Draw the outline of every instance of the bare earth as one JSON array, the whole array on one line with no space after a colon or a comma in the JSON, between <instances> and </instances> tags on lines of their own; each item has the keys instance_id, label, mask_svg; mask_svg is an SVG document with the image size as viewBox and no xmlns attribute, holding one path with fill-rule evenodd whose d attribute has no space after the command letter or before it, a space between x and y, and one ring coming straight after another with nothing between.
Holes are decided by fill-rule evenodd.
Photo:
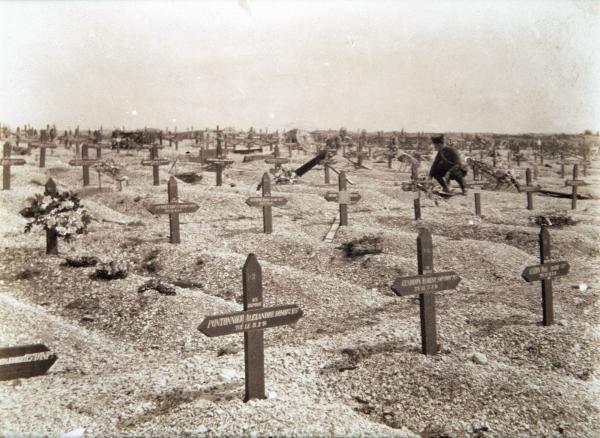
<instances>
[{"instance_id":1,"label":"bare earth","mask_svg":"<svg viewBox=\"0 0 600 438\"><path fill-rule=\"evenodd\" d=\"M200 185L179 184L179 198L200 204L197 213L181 215L181 245L168 243L168 216L151 216L146 207L167 201L166 185L170 165L161 167L161 186L153 188L151 168L139 165L147 153L122 151L117 160L128 165L125 173L132 183L120 193L106 176L99 192L95 171L91 168L92 186L83 190L81 168L67 166L74 153L62 147L47 155L47 169L38 169L35 155L27 157L28 165L12 168L12 191L0 191L0 281L0 346L42 342L60 357L47 376L0 383L0 430L3 435L60 435L82 427L87 435L220 436L224 435L489 437L493 436L600 437L599 329L600 265L600 213L598 201L579 201L577 211L570 211L570 201L534 195L536 211L526 211L526 196L515 191L482 191L483 219L475 218L472 193L437 203L423 198L421 225L413 221L412 194L401 190L399 182L408 180L409 173L387 169L387 163L364 162L374 170L355 170L340 158L336 167L347 171L362 199L349 209L349 226L340 228L332 245L324 242L338 207L322 198L326 190L337 190L336 177L325 187L322 170L312 170L295 185L273 186L273 194L288 197L287 206L273 209L273 235L262 234L262 210L245 205L268 166L261 161L241 164L241 155L226 173L223 187L214 187L215 173L206 172ZM265 330L266 400L244 403L244 359L242 334L208 339L196 329L205 316L241 310L241 269L247 255L255 252L263 270L265 305L298 304L306 315L294 326ZM418 297L396 297L389 288L396 276L416 274L416 225L428 226L433 236L435 270L455 270L462 279L457 289L436 294L440 354L428 357L421 354ZM95 218L89 234L70 244L59 241L60 256L46 256L44 232L22 233L26 221L18 215L28 197L41 192L48 175L55 179L60 190L76 190ZM559 210L571 215L577 225L550 229L554 258L570 262L571 273L554 281L556 326L541 327L540 285L522 280L523 267L538 264L538 228L530 217ZM64 256L92 255L104 260L125 260L131 271L125 280L103 281L89 278L95 269L64 267ZM382 236L384 253L348 259L338 245L367 235ZM152 291L139 293L137 288L152 277L195 282L192 288L178 287L173 297ZM540 168L539 185L566 191L554 161L552 168ZM584 179L591 185L579 189L598 198L600 167L596 161ZM165 146L160 156L172 159L193 147L182 143L178 152ZM487 364L475 364L471 358L476 351L487 356ZM198 164L178 164L174 171L199 170ZM305 162L308 156L294 152L292 167ZM118 158L115 151L103 150L103 158ZM580 282L589 285L587 292L579 291ZM527 164L514 171L520 176Z\"/></svg>"}]
</instances>

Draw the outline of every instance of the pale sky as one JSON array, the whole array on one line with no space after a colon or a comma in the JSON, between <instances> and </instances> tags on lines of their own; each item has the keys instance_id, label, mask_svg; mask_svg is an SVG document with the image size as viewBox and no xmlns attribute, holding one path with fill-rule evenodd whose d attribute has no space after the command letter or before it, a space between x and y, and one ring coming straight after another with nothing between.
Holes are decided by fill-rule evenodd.
<instances>
[{"instance_id":1,"label":"pale sky","mask_svg":"<svg viewBox=\"0 0 600 438\"><path fill-rule=\"evenodd\" d=\"M0 122L14 126L29 123L35 126L55 123L59 128L80 127L174 128L232 126L239 128L337 128L380 130L494 132L577 132L600 129L600 1L395 1L232 1L213 2L131 1L0 2Z\"/></svg>"}]
</instances>

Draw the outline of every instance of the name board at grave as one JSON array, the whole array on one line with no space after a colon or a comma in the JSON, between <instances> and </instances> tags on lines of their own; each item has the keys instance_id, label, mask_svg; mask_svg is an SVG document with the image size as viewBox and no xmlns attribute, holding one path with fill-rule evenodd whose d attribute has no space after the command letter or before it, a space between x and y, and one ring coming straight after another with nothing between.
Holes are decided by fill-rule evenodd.
<instances>
[{"instance_id":1,"label":"name board at grave","mask_svg":"<svg viewBox=\"0 0 600 438\"><path fill-rule=\"evenodd\" d=\"M68 161L69 165L74 166L86 166L98 163L101 161L97 159L75 159Z\"/></svg>"},{"instance_id":2,"label":"name board at grave","mask_svg":"<svg viewBox=\"0 0 600 438\"><path fill-rule=\"evenodd\" d=\"M247 205L255 207L270 206L281 206L287 204L287 198L280 196L270 196L268 197L251 197L247 198L246 203Z\"/></svg>"},{"instance_id":3,"label":"name board at grave","mask_svg":"<svg viewBox=\"0 0 600 438\"><path fill-rule=\"evenodd\" d=\"M343 191L341 192L326 192L324 196L327 201L333 202L337 201L340 204L349 204L358 202L361 198L360 194L356 192L351 192Z\"/></svg>"},{"instance_id":4,"label":"name board at grave","mask_svg":"<svg viewBox=\"0 0 600 438\"><path fill-rule=\"evenodd\" d=\"M522 273L522 277L528 282L552 279L556 277L564 276L568 274L570 269L569 263L565 261L556 261L552 262L548 262L543 264L526 267Z\"/></svg>"},{"instance_id":5,"label":"name board at grave","mask_svg":"<svg viewBox=\"0 0 600 438\"><path fill-rule=\"evenodd\" d=\"M1 159L0 165L4 166L17 165L22 165L26 164L26 161L23 159L16 159L5 158Z\"/></svg>"},{"instance_id":6,"label":"name board at grave","mask_svg":"<svg viewBox=\"0 0 600 438\"><path fill-rule=\"evenodd\" d=\"M197 211L200 207L194 203L177 203L175 204L158 204L152 205L147 209L153 214L166 214L185 213L189 213Z\"/></svg>"},{"instance_id":7,"label":"name board at grave","mask_svg":"<svg viewBox=\"0 0 600 438\"><path fill-rule=\"evenodd\" d=\"M583 186L588 184L583 180L566 180L565 182L565 186Z\"/></svg>"},{"instance_id":8,"label":"name board at grave","mask_svg":"<svg viewBox=\"0 0 600 438\"><path fill-rule=\"evenodd\" d=\"M171 162L170 161L166 159L146 159L141 161L141 164L144 165L150 166L167 165Z\"/></svg>"},{"instance_id":9,"label":"name board at grave","mask_svg":"<svg viewBox=\"0 0 600 438\"><path fill-rule=\"evenodd\" d=\"M26 378L44 375L52 366L56 361L58 357L54 354L50 354L48 347L43 344L26 345L0 348L0 360L8 359L8 363L0 363L0 381L10 380L20 378Z\"/></svg>"},{"instance_id":10,"label":"name board at grave","mask_svg":"<svg viewBox=\"0 0 600 438\"><path fill-rule=\"evenodd\" d=\"M235 312L227 314L206 317L198 328L201 332L210 337L227 335L252 330L262 329L292 324L298 321L303 315L302 310L296 305L282 305L268 308L261 308L245 311Z\"/></svg>"},{"instance_id":11,"label":"name board at grave","mask_svg":"<svg viewBox=\"0 0 600 438\"><path fill-rule=\"evenodd\" d=\"M414 294L420 294L445 290L455 289L460 282L460 278L456 272L452 271L444 271L446 272L441 272L397 278L392 286L392 290L399 296L404 296Z\"/></svg>"}]
</instances>

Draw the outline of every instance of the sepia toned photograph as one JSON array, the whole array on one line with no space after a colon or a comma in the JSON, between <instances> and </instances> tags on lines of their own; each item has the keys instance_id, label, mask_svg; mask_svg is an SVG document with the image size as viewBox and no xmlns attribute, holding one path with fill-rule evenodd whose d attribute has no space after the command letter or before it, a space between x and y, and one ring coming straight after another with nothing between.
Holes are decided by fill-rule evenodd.
<instances>
[{"instance_id":1,"label":"sepia toned photograph","mask_svg":"<svg viewBox=\"0 0 600 438\"><path fill-rule=\"evenodd\" d=\"M3 149L0 200L0 437L194 437L600 438L600 0L216 0L5 0L0 2L0 140Z\"/></svg>"}]
</instances>

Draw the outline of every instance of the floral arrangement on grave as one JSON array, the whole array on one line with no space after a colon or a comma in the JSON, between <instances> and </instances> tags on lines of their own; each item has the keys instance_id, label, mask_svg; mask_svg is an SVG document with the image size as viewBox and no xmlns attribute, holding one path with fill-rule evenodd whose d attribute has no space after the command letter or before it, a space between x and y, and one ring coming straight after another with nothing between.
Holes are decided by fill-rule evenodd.
<instances>
[{"instance_id":1,"label":"floral arrangement on grave","mask_svg":"<svg viewBox=\"0 0 600 438\"><path fill-rule=\"evenodd\" d=\"M276 185L280 185L293 184L297 183L296 176L293 170L287 168L283 166L278 169L270 169L269 171L274 177L274 182Z\"/></svg>"},{"instance_id":2,"label":"floral arrangement on grave","mask_svg":"<svg viewBox=\"0 0 600 438\"><path fill-rule=\"evenodd\" d=\"M101 189L101 175L104 174L108 175L114 179L118 178L121 174L124 167L123 165L116 163L113 159L108 159L97 163L93 166L97 173L98 177L99 186Z\"/></svg>"},{"instance_id":3,"label":"floral arrangement on grave","mask_svg":"<svg viewBox=\"0 0 600 438\"><path fill-rule=\"evenodd\" d=\"M23 209L20 213L23 217L30 220L25 226L24 233L30 232L34 227L39 226L48 231L68 241L81 234L87 233L88 226L91 222L92 218L86 209L81 205L80 200L76 193L65 191L61 193L46 190L45 195L36 194L34 198L29 198L30 206Z\"/></svg>"}]
</instances>

